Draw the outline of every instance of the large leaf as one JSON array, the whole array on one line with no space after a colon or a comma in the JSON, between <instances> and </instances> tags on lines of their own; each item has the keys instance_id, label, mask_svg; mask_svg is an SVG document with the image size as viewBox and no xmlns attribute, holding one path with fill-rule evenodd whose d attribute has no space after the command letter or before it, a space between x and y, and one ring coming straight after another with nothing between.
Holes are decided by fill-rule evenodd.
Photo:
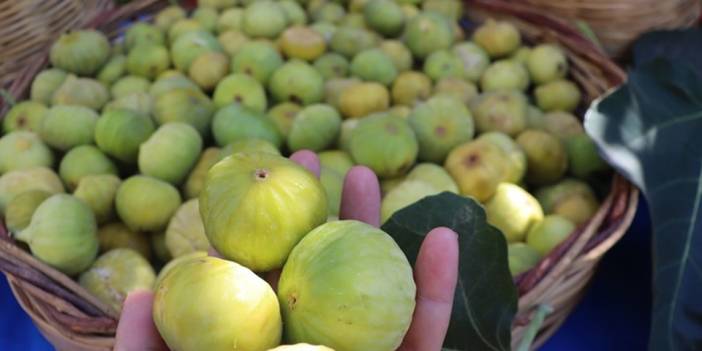
<instances>
[{"instance_id":1,"label":"large leaf","mask_svg":"<svg viewBox=\"0 0 702 351\"><path fill-rule=\"evenodd\" d=\"M702 28L692 28L694 29L676 30L656 31L644 34L637 40L634 46L634 62L637 67L641 66L657 58L666 58L690 64L692 68L696 70L699 75L702 75L702 44Z\"/></svg>"},{"instance_id":2,"label":"large leaf","mask_svg":"<svg viewBox=\"0 0 702 351\"><path fill-rule=\"evenodd\" d=\"M459 234L459 279L455 293L454 304L448 334L444 343L445 349L456 350L510 350L511 330L512 321L517 310L517 293L508 266L506 240L500 231L487 224L484 210L476 201L451 193L445 192L438 195L427 197L397 212L381 228L391 235L403 250L412 264L416 261L420 246L426 234L434 228L441 226L451 228Z\"/></svg>"},{"instance_id":3,"label":"large leaf","mask_svg":"<svg viewBox=\"0 0 702 351\"><path fill-rule=\"evenodd\" d=\"M683 62L658 59L642 65L632 71L626 84L590 108L585 119L585 126L611 164L632 181L643 191L649 201L654 233L654 298L650 346L650 350L702 350L702 78Z\"/></svg>"}]
</instances>

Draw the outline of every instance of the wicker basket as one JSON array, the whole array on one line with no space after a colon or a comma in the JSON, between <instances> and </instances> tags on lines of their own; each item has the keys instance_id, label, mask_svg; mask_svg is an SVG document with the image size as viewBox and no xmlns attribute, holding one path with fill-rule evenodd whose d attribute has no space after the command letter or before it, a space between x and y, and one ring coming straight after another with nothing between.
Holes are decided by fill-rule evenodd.
<instances>
[{"instance_id":1,"label":"wicker basket","mask_svg":"<svg viewBox=\"0 0 702 351\"><path fill-rule=\"evenodd\" d=\"M586 1L578 0L511 0L517 2L522 2L533 6L542 12L560 15L570 20L582 20L588 23L609 54L619 58L626 54L634 40L643 33L656 29L669 29L689 27L697 21L700 15L702 4L699 0L590 0Z\"/></svg>"},{"instance_id":2,"label":"wicker basket","mask_svg":"<svg viewBox=\"0 0 702 351\"><path fill-rule=\"evenodd\" d=\"M633 218L638 203L638 191L620 176L614 175L611 192L603 202L599 211L587 225L580 228L536 267L516 279L520 295L519 310L513 329L513 342L515 346L523 337L526 324L532 319L535 306L546 304L555 310L546 319L537 337L534 347L541 345L560 325L579 301L602 255L624 234ZM38 261L19 247L8 235L0 222L0 268L6 275L19 302L48 340L60 350L112 350L118 314L98 301L68 277ZM526 40L534 42L547 41L558 42L566 51L571 61L573 79L579 83L584 92L584 106L625 80L625 74L599 50L565 22L548 17L530 7L506 2L502 0L469 0L467 13L474 18L499 17L513 22L521 29ZM167 1L146 0L133 2L116 10L108 11L96 17L91 23L111 37L116 37L121 23L136 16L151 13L166 5ZM46 51L41 55L33 58L23 70L17 73L12 83L10 93L19 98L25 97L32 78L47 64Z\"/></svg>"}]
</instances>

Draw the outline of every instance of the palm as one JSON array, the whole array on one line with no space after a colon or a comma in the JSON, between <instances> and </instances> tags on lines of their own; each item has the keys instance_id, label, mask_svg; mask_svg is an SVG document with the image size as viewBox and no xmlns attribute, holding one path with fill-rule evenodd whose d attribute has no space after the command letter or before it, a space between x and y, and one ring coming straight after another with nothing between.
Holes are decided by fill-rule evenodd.
<instances>
[{"instance_id":1,"label":"palm","mask_svg":"<svg viewBox=\"0 0 702 351\"><path fill-rule=\"evenodd\" d=\"M434 228L426 237L419 252L414 273L417 286L417 302L412 323L402 344L399 349L403 351L422 350L440 350L448 327L457 277L458 261L457 235L448 228ZM130 295L125 302L117 332L115 351L146 350L167 350L151 319L151 308L153 300L153 294L149 292L137 292ZM375 226L380 225L380 189L376 175L366 167L358 166L351 169L347 175L344 184L340 214L340 219L356 219ZM304 166L319 177L320 170L319 161L315 154L307 151L302 151L292 155L291 159ZM275 287L278 275L276 271L267 277L269 281Z\"/></svg>"}]
</instances>

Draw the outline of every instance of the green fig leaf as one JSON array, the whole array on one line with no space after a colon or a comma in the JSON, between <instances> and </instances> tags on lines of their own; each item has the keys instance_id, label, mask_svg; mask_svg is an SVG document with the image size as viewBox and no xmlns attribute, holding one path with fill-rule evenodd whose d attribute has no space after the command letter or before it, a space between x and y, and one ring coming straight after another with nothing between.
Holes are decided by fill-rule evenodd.
<instances>
[{"instance_id":1,"label":"green fig leaf","mask_svg":"<svg viewBox=\"0 0 702 351\"><path fill-rule=\"evenodd\" d=\"M698 64L702 61L702 45L698 44L702 42L702 28L693 28L681 30L669 30L649 32L641 36L635 43L633 49L633 54L634 64L638 67L657 58L663 57L683 61L691 65L691 68L695 69L698 74L702 76L702 65Z\"/></svg>"},{"instance_id":2,"label":"green fig leaf","mask_svg":"<svg viewBox=\"0 0 702 351\"><path fill-rule=\"evenodd\" d=\"M654 296L649 350L702 350L702 246L702 160L700 153L702 146L702 77L682 61L656 59L640 66L630 73L628 82L601 100L592 105L585 118L586 130L599 146L602 154L616 169L639 187L648 199L654 232L653 246L654 262Z\"/></svg>"},{"instance_id":3,"label":"green fig leaf","mask_svg":"<svg viewBox=\"0 0 702 351\"><path fill-rule=\"evenodd\" d=\"M510 350L512 321L517 310L517 292L508 267L506 240L500 231L487 223L485 213L481 205L475 200L447 192L427 197L397 212L382 226L383 230L391 235L406 254L411 264L415 263L422 242L426 234L436 227L448 227L459 234L459 274L449 328L444 344L444 349L467 350Z\"/></svg>"}]
</instances>

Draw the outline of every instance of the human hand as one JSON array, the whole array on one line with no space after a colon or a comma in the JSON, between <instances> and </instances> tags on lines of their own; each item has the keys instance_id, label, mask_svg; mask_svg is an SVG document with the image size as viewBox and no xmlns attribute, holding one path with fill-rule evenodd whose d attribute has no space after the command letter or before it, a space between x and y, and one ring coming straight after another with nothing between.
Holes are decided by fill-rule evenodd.
<instances>
[{"instance_id":1,"label":"human hand","mask_svg":"<svg viewBox=\"0 0 702 351\"><path fill-rule=\"evenodd\" d=\"M403 351L426 350L440 350L449 324L458 271L458 247L457 234L450 229L441 227L434 229L428 233L420 249L414 271L414 276L417 287L416 305L412 323L399 350ZM115 351L168 351L167 346L160 337L152 319L153 293L149 291L134 291L125 300L116 334ZM340 212L340 219L352 219L362 221L377 227L380 225L380 189L377 177L370 169L362 166L355 166L348 173L344 182ZM318 176L320 172L320 163L316 155L309 151L299 151L289 157ZM278 274L266 278L275 286Z\"/></svg>"}]
</instances>

